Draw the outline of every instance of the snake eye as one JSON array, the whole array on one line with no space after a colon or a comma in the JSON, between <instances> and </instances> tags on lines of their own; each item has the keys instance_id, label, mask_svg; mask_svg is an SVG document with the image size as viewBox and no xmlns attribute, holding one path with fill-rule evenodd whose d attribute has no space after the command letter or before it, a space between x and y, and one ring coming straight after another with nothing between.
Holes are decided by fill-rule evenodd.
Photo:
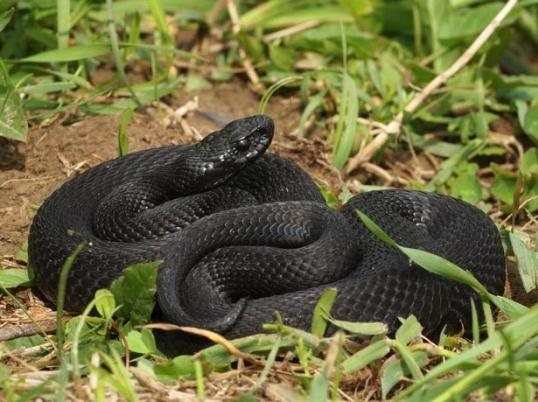
<instances>
[{"instance_id":1,"label":"snake eye","mask_svg":"<svg viewBox=\"0 0 538 402\"><path fill-rule=\"evenodd\" d=\"M236 142L236 146L235 146L238 151L241 152L248 150L250 147L250 140L246 138L244 138Z\"/></svg>"}]
</instances>

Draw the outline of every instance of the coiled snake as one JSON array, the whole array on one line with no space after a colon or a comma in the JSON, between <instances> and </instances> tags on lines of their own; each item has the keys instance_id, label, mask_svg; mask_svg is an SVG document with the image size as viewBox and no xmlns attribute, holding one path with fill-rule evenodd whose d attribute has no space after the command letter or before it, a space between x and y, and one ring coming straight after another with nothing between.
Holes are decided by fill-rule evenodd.
<instances>
[{"instance_id":1,"label":"coiled snake","mask_svg":"<svg viewBox=\"0 0 538 402\"><path fill-rule=\"evenodd\" d=\"M89 244L77 258L70 272L66 296L66 309L80 311L99 288L107 287L127 266L139 262L163 259L158 275L157 297L159 310L167 321L181 325L202 327L234 337L260 332L262 323L273 321L275 311L279 311L286 323L301 328L309 327L314 306L325 287L338 288L337 298L331 313L335 318L351 321L384 321L392 331L399 326L398 318L414 314L425 327L427 333L438 331L444 326L457 330L469 323L471 290L464 286L427 272L413 264L400 252L377 239L357 218L356 208L364 212L400 244L429 251L442 256L471 272L493 293L502 292L504 279L504 259L500 239L494 224L477 208L448 196L405 190L372 191L355 196L338 211L328 208L311 178L294 164L266 151L273 136L273 121L266 116L258 115L234 121L196 144L163 147L134 153L103 163L68 181L47 199L34 218L29 237L29 264L39 288L50 301L55 299L60 268L83 237Z\"/></svg>"}]
</instances>

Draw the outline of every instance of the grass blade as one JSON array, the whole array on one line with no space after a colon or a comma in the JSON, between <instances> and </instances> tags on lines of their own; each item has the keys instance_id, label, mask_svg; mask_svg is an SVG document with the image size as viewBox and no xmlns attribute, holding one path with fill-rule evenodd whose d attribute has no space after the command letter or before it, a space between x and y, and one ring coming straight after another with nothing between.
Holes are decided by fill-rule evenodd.
<instances>
[{"instance_id":1,"label":"grass blade","mask_svg":"<svg viewBox=\"0 0 538 402\"><path fill-rule=\"evenodd\" d=\"M118 132L118 156L124 156L128 154L128 138L126 130L129 124L132 119L134 113L133 109L129 107L125 111L122 116Z\"/></svg>"},{"instance_id":2,"label":"grass blade","mask_svg":"<svg viewBox=\"0 0 538 402\"><path fill-rule=\"evenodd\" d=\"M329 288L324 290L321 296L314 309L311 330L312 333L317 336L322 337L325 333L328 323L326 317L333 305L337 294L337 289L333 288Z\"/></svg>"},{"instance_id":3,"label":"grass blade","mask_svg":"<svg viewBox=\"0 0 538 402\"><path fill-rule=\"evenodd\" d=\"M125 73L122 57L119 47L119 43L114 21L113 17L112 4L112 0L107 0L108 22L109 37L116 69L121 81L127 88L131 94L137 105L137 106L141 106L141 103L138 98L136 94L132 88L128 79Z\"/></svg>"},{"instance_id":4,"label":"grass blade","mask_svg":"<svg viewBox=\"0 0 538 402\"><path fill-rule=\"evenodd\" d=\"M342 362L342 367L345 372L349 374L356 372L365 367L372 362L380 359L387 355L390 351L389 340L383 339L378 341L371 344L353 355Z\"/></svg>"},{"instance_id":5,"label":"grass blade","mask_svg":"<svg viewBox=\"0 0 538 402\"><path fill-rule=\"evenodd\" d=\"M263 114L265 111L268 102L271 97L278 89L291 83L297 81L304 79L302 76L290 76L279 80L269 87L264 94L261 99L258 107L258 113Z\"/></svg>"},{"instance_id":6,"label":"grass blade","mask_svg":"<svg viewBox=\"0 0 538 402\"><path fill-rule=\"evenodd\" d=\"M64 49L68 47L70 26L70 0L57 0L57 45L58 49Z\"/></svg>"},{"instance_id":7,"label":"grass blade","mask_svg":"<svg viewBox=\"0 0 538 402\"><path fill-rule=\"evenodd\" d=\"M351 154L355 140L357 129L357 119L359 108L356 83L346 72L343 76L343 86L341 102L339 108L339 118L335 138L335 149L333 159L334 165L339 169L343 168L348 158Z\"/></svg>"},{"instance_id":8,"label":"grass blade","mask_svg":"<svg viewBox=\"0 0 538 402\"><path fill-rule=\"evenodd\" d=\"M90 45L82 45L72 46L67 48L48 51L43 52L21 59L22 62L45 63L66 62L83 60L104 55L111 52L111 46L107 44L92 44Z\"/></svg>"}]
</instances>

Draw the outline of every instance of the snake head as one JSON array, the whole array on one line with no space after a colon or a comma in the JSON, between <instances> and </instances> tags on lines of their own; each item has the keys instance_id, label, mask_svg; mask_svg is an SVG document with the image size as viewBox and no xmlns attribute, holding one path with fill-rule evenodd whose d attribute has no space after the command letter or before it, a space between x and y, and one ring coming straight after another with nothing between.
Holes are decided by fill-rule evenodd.
<instances>
[{"instance_id":1,"label":"snake head","mask_svg":"<svg viewBox=\"0 0 538 402\"><path fill-rule=\"evenodd\" d=\"M198 144L197 149L199 167L205 175L217 178L212 184L218 184L226 180L242 168L265 152L272 140L274 129L274 124L271 118L265 115L256 115L232 121L221 129L210 134Z\"/></svg>"}]
</instances>

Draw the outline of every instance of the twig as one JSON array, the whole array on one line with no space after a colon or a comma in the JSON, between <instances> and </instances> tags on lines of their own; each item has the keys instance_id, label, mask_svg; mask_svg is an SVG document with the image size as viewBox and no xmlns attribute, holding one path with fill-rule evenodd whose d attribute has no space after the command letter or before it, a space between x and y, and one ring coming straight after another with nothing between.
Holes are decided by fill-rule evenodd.
<instances>
[{"instance_id":1,"label":"twig","mask_svg":"<svg viewBox=\"0 0 538 402\"><path fill-rule=\"evenodd\" d=\"M225 8L226 6L227 0L218 0L211 10L209 12L206 18L207 25L211 27L215 23L219 16Z\"/></svg>"},{"instance_id":2,"label":"twig","mask_svg":"<svg viewBox=\"0 0 538 402\"><path fill-rule=\"evenodd\" d=\"M56 328L56 320L52 319L47 320L41 320L34 323L16 325L12 325L0 328L0 341L5 341L21 337L29 336L34 335L38 333L42 333L53 332Z\"/></svg>"},{"instance_id":3,"label":"twig","mask_svg":"<svg viewBox=\"0 0 538 402\"><path fill-rule=\"evenodd\" d=\"M246 73L253 85L255 90L263 90L259 77L254 68L244 48L239 44L239 52L240 58ZM238 12L234 0L228 0L226 5L230 19L232 23L232 30L235 35L239 34L241 27Z\"/></svg>"},{"instance_id":4,"label":"twig","mask_svg":"<svg viewBox=\"0 0 538 402\"><path fill-rule=\"evenodd\" d=\"M308 22L301 23L294 26L270 33L264 36L263 39L267 42L269 42L289 36L293 35L300 32L304 31L319 25L320 21L306 21Z\"/></svg>"},{"instance_id":5,"label":"twig","mask_svg":"<svg viewBox=\"0 0 538 402\"><path fill-rule=\"evenodd\" d=\"M489 38L495 31L513 8L517 4L518 0L509 0L494 18L469 47L449 68L437 76L413 98L403 111L398 114L374 140L367 145L359 153L349 160L346 170L349 173L357 168L363 163L370 160L373 156L388 140L390 136L399 134L403 123L404 114L415 112L422 103L438 88L467 64Z\"/></svg>"}]
</instances>

